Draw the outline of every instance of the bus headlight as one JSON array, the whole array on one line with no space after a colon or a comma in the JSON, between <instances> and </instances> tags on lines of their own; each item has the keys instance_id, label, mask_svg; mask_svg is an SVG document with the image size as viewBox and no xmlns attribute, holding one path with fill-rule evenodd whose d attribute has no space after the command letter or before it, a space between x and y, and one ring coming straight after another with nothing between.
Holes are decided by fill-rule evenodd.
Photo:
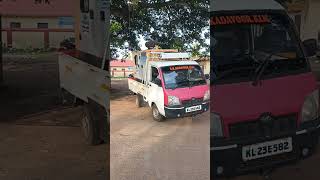
<instances>
[{"instance_id":1,"label":"bus headlight","mask_svg":"<svg viewBox=\"0 0 320 180\"><path fill-rule=\"evenodd\" d=\"M205 93L204 98L203 96L203 101L206 101L210 99L210 91L208 89Z\"/></svg>"},{"instance_id":2,"label":"bus headlight","mask_svg":"<svg viewBox=\"0 0 320 180\"><path fill-rule=\"evenodd\" d=\"M210 135L214 137L223 137L223 128L222 121L220 117L220 116L215 113L211 113L210 120Z\"/></svg>"},{"instance_id":3,"label":"bus headlight","mask_svg":"<svg viewBox=\"0 0 320 180\"><path fill-rule=\"evenodd\" d=\"M181 105L181 103L178 97L174 96L168 96L168 105L171 106Z\"/></svg>"},{"instance_id":4,"label":"bus headlight","mask_svg":"<svg viewBox=\"0 0 320 180\"><path fill-rule=\"evenodd\" d=\"M301 113L301 122L305 122L315 120L319 117L319 90L315 90L315 91L311 93L311 94L307 96L304 102Z\"/></svg>"}]
</instances>

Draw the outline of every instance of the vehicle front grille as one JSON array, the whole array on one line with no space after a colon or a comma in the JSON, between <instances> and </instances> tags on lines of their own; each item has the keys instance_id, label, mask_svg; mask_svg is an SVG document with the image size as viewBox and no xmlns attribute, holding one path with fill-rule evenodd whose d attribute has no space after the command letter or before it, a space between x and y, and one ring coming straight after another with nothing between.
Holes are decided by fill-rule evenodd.
<instances>
[{"instance_id":1,"label":"vehicle front grille","mask_svg":"<svg viewBox=\"0 0 320 180\"><path fill-rule=\"evenodd\" d=\"M202 98L193 98L195 99L184 100L181 102L183 106L191 106L200 104L204 101L203 100Z\"/></svg>"},{"instance_id":2,"label":"vehicle front grille","mask_svg":"<svg viewBox=\"0 0 320 180\"><path fill-rule=\"evenodd\" d=\"M294 114L292 115L273 117L272 121L268 123L268 125L265 124L265 123L258 119L259 120L248 121L229 125L229 130L230 138L236 138L257 137L267 137L265 136L271 137L283 135L287 134L296 130L297 126L296 115Z\"/></svg>"}]
</instances>

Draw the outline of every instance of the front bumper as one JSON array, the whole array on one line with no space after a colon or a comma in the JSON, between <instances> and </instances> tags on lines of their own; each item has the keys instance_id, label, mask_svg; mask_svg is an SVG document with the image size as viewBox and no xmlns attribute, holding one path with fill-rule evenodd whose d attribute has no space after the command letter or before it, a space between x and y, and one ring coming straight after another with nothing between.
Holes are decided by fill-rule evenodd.
<instances>
[{"instance_id":1,"label":"front bumper","mask_svg":"<svg viewBox=\"0 0 320 180\"><path fill-rule=\"evenodd\" d=\"M319 132L320 126L320 119L310 122L299 127L297 131L286 135L280 136L276 136L269 138L257 138L237 140L233 140L215 139L211 138L210 153L211 170L213 177L227 176L234 176L247 173L253 171L266 168L272 168L279 165L284 164L298 160L302 157L302 150L307 151L310 156L318 143ZM292 152L275 155L257 159L253 160L246 161L246 162L242 160L242 147L244 146L270 141L285 138L292 137L292 144L293 148Z\"/></svg>"},{"instance_id":2,"label":"front bumper","mask_svg":"<svg viewBox=\"0 0 320 180\"><path fill-rule=\"evenodd\" d=\"M176 118L185 117L194 116L198 114L200 114L209 110L209 106L210 102L203 102L201 103L200 103L192 105L193 106L201 105L201 110L196 111L188 113L186 113L186 108L189 108L187 107L165 107L165 117L168 118Z\"/></svg>"}]
</instances>

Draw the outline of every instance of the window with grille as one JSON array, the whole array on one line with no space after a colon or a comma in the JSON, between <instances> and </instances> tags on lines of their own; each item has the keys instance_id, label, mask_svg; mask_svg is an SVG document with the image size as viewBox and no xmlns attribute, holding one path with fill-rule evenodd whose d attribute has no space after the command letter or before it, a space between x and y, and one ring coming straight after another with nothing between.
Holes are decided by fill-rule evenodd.
<instances>
[{"instance_id":1,"label":"window with grille","mask_svg":"<svg viewBox=\"0 0 320 180\"><path fill-rule=\"evenodd\" d=\"M21 28L21 23L19 22L11 22L10 24L10 28L14 29L19 28Z\"/></svg>"},{"instance_id":2,"label":"window with grille","mask_svg":"<svg viewBox=\"0 0 320 180\"><path fill-rule=\"evenodd\" d=\"M38 23L37 26L38 29L48 29L48 23Z\"/></svg>"}]
</instances>

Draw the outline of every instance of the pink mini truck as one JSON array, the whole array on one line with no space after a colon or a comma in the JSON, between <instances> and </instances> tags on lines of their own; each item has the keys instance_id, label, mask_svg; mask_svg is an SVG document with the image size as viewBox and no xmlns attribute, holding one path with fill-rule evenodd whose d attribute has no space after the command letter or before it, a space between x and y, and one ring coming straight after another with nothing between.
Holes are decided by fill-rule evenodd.
<instances>
[{"instance_id":1,"label":"pink mini truck","mask_svg":"<svg viewBox=\"0 0 320 180\"><path fill-rule=\"evenodd\" d=\"M311 155L318 142L319 116L319 91L307 57L314 56L317 46L316 40L309 39L301 43L294 24L282 6L273 0L214 0L211 5L211 87L211 130L210 134L211 168L211 173L214 177L227 176L232 176L257 170L264 170Z\"/></svg>"},{"instance_id":2,"label":"pink mini truck","mask_svg":"<svg viewBox=\"0 0 320 180\"><path fill-rule=\"evenodd\" d=\"M128 87L136 96L136 103L139 108L143 104L147 104L151 109L153 119L157 121L163 121L167 119L174 118L188 117L193 116L209 111L210 97L209 87L207 83L206 78L201 68L197 62L190 59L190 53L181 53L168 49L150 49L138 53L135 59L136 68L135 70L135 74L128 78Z\"/></svg>"}]
</instances>

